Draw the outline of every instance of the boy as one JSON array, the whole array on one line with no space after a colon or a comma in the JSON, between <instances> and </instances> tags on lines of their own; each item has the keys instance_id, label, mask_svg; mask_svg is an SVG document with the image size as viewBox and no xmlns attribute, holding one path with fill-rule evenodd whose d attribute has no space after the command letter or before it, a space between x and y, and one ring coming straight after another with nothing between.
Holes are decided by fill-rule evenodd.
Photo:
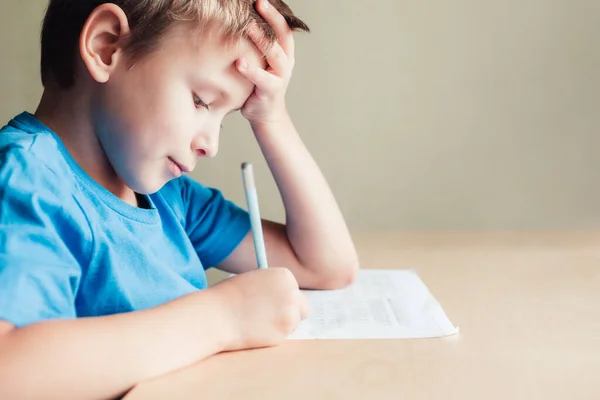
<instances>
[{"instance_id":1,"label":"boy","mask_svg":"<svg viewBox=\"0 0 600 400\"><path fill-rule=\"evenodd\" d=\"M121 395L138 382L173 371L222 351L272 346L284 340L306 314L306 302L298 288L331 289L348 286L358 269L356 252L340 212L324 178L299 137L287 113L284 98L294 63L293 29L308 29L282 1L214 0L50 0L42 31L42 77L44 92L35 114L23 113L11 120L0 134L0 398L107 398ZM278 185L286 210L286 225L264 220L263 227L269 262L275 267L257 271L247 214L213 189L205 187L182 174L193 169L198 158L216 155L220 122L229 113L239 110L247 118ZM208 289L204 270L213 266L238 275Z\"/></svg>"}]
</instances>

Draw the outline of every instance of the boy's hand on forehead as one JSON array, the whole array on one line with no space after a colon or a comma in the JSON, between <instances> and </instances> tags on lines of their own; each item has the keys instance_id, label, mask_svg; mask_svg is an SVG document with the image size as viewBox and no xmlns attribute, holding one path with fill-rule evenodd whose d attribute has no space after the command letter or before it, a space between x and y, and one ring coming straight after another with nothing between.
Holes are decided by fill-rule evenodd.
<instances>
[{"instance_id":1,"label":"boy's hand on forehead","mask_svg":"<svg viewBox=\"0 0 600 400\"><path fill-rule=\"evenodd\" d=\"M293 33L283 16L265 0L257 0L256 9L260 14L273 28L278 39L270 48L264 44L264 34L257 25L253 26L249 34L250 38L261 52L265 55L267 63L266 69L255 65L250 65L245 58L240 58L236 63L238 71L256 86L254 91L244 105L241 111L242 115L252 123L257 124L265 124L276 123L286 118L287 114L285 96L289 83L294 65L294 42Z\"/></svg>"}]
</instances>

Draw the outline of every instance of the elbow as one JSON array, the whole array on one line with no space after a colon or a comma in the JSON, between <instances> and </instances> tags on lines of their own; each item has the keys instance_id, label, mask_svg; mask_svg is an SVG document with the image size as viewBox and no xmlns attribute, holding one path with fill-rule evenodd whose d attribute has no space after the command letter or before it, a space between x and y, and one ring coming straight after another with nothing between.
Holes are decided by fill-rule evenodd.
<instances>
[{"instance_id":1,"label":"elbow","mask_svg":"<svg viewBox=\"0 0 600 400\"><path fill-rule=\"evenodd\" d=\"M357 258L338 263L331 268L323 268L323 271L331 271L320 276L318 287L321 290L337 290L346 288L355 282L360 268L359 261Z\"/></svg>"},{"instance_id":2,"label":"elbow","mask_svg":"<svg viewBox=\"0 0 600 400\"><path fill-rule=\"evenodd\" d=\"M343 278L340 283L340 288L344 288L351 285L356 281L358 273L360 269L360 263L357 257L351 261L346 264L346 267L342 277Z\"/></svg>"}]
</instances>

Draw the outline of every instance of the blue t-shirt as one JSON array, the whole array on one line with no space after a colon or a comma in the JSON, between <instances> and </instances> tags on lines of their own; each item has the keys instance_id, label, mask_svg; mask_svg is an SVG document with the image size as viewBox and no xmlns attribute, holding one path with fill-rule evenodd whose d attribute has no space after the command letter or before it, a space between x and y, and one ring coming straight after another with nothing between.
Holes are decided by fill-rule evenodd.
<instances>
[{"instance_id":1,"label":"blue t-shirt","mask_svg":"<svg viewBox=\"0 0 600 400\"><path fill-rule=\"evenodd\" d=\"M25 112L16 117L0 130L0 318L18 326L46 320L106 315L149 308L207 287L205 269L217 265L231 253L249 231L250 224L247 212L225 199L219 191L203 186L186 176L170 181L156 193L145 197L148 208L139 208L124 202L96 182L75 162L58 136L29 113Z\"/></svg>"}]
</instances>

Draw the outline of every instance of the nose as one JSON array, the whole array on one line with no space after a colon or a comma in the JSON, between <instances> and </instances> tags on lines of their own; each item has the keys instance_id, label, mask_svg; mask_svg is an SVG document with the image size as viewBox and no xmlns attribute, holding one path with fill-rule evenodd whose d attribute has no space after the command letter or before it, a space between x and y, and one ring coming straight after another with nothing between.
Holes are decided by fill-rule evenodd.
<instances>
[{"instance_id":1,"label":"nose","mask_svg":"<svg viewBox=\"0 0 600 400\"><path fill-rule=\"evenodd\" d=\"M210 158L215 157L218 151L218 147L219 129L215 129L210 132L205 132L197 135L192 143L192 149L198 157L206 157Z\"/></svg>"}]
</instances>

